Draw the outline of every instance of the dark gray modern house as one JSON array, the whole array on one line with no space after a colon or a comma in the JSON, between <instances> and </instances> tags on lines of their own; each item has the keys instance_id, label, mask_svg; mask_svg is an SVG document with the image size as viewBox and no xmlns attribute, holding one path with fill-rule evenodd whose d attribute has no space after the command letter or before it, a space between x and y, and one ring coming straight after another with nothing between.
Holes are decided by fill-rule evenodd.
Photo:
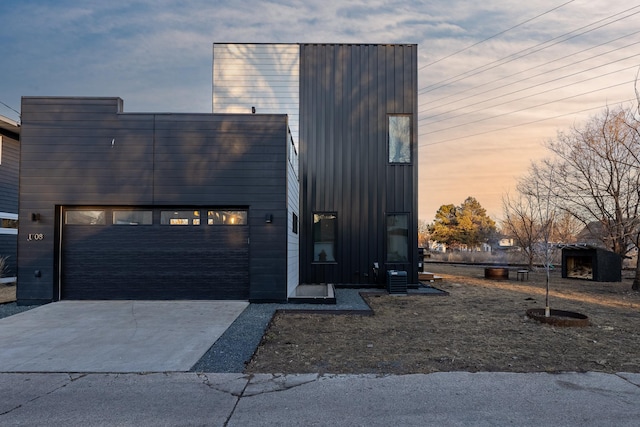
<instances>
[{"instance_id":1,"label":"dark gray modern house","mask_svg":"<svg viewBox=\"0 0 640 427\"><path fill-rule=\"evenodd\" d=\"M0 116L0 254L3 271L0 271L0 282L10 282L15 281L17 262L18 209L18 182L20 145L19 147L20 129L18 123L10 119Z\"/></svg>"},{"instance_id":2,"label":"dark gray modern house","mask_svg":"<svg viewBox=\"0 0 640 427\"><path fill-rule=\"evenodd\" d=\"M406 270L409 283L418 283L417 258L417 196L418 192L417 125L417 44L238 44L223 43L214 45L213 112L286 112L290 118L294 139L299 145L301 188L300 247L300 283L330 282L338 285L369 285L376 281L383 281L387 270ZM379 267L377 280L373 275L373 266L376 262Z\"/></svg>"},{"instance_id":3,"label":"dark gray modern house","mask_svg":"<svg viewBox=\"0 0 640 427\"><path fill-rule=\"evenodd\" d=\"M417 283L417 45L267 44L223 44L213 45L213 114L125 113L121 98L24 97L22 103L18 269L18 299L21 304L68 299L234 299L256 301L286 301L300 284L332 283L338 286L368 286L382 282L387 270L406 270L409 283Z\"/></svg>"}]
</instances>

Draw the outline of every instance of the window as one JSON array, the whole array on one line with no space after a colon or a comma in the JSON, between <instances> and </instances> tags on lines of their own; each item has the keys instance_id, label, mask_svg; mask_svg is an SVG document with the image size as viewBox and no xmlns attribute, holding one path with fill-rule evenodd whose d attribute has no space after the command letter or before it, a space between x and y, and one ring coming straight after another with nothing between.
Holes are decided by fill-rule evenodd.
<instances>
[{"instance_id":1,"label":"window","mask_svg":"<svg viewBox=\"0 0 640 427\"><path fill-rule=\"evenodd\" d=\"M335 262L337 227L337 215L333 213L319 213L313 215L313 239L314 249L313 262Z\"/></svg>"},{"instance_id":2,"label":"window","mask_svg":"<svg viewBox=\"0 0 640 427\"><path fill-rule=\"evenodd\" d=\"M411 117L407 115L389 115L389 163L411 163Z\"/></svg>"},{"instance_id":3,"label":"window","mask_svg":"<svg viewBox=\"0 0 640 427\"><path fill-rule=\"evenodd\" d=\"M292 215L292 231L294 234L298 234L298 217L295 212Z\"/></svg>"},{"instance_id":4,"label":"window","mask_svg":"<svg viewBox=\"0 0 640 427\"><path fill-rule=\"evenodd\" d=\"M179 226L196 225L200 225L200 210L172 210L170 211L161 211L161 225L172 225Z\"/></svg>"},{"instance_id":5,"label":"window","mask_svg":"<svg viewBox=\"0 0 640 427\"><path fill-rule=\"evenodd\" d=\"M207 225L247 225L247 211L241 210L209 210L207 214Z\"/></svg>"},{"instance_id":6,"label":"window","mask_svg":"<svg viewBox=\"0 0 640 427\"><path fill-rule=\"evenodd\" d=\"M153 225L153 216L151 210L113 210L113 225Z\"/></svg>"},{"instance_id":7,"label":"window","mask_svg":"<svg viewBox=\"0 0 640 427\"><path fill-rule=\"evenodd\" d=\"M387 217L387 262L408 262L408 214L389 214Z\"/></svg>"},{"instance_id":8,"label":"window","mask_svg":"<svg viewBox=\"0 0 640 427\"><path fill-rule=\"evenodd\" d=\"M65 212L65 225L105 225L106 223L105 210L70 210Z\"/></svg>"},{"instance_id":9,"label":"window","mask_svg":"<svg viewBox=\"0 0 640 427\"><path fill-rule=\"evenodd\" d=\"M16 214L8 213L4 212L0 212L0 234L17 234L18 230L18 215Z\"/></svg>"}]
</instances>

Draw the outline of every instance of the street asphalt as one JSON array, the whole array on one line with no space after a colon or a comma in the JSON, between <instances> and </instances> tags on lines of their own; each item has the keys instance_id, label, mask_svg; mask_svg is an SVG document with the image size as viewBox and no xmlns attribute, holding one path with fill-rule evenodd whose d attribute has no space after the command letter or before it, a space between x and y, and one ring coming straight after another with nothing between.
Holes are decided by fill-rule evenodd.
<instances>
[{"instance_id":1,"label":"street asphalt","mask_svg":"<svg viewBox=\"0 0 640 427\"><path fill-rule=\"evenodd\" d=\"M276 374L245 375L239 372L210 372L204 368L217 366L214 359L228 359L234 339L240 347L245 336L238 331L262 325L268 316L257 315L246 302L181 301L145 302L138 301L82 302L63 301L36 308L0 319L0 426L190 426L195 425L230 426L640 426L640 373L478 373L456 372L396 376L358 375ZM227 343L217 350L213 343L221 340ZM263 306L265 313L276 308Z\"/></svg>"},{"instance_id":2,"label":"street asphalt","mask_svg":"<svg viewBox=\"0 0 640 427\"><path fill-rule=\"evenodd\" d=\"M174 372L170 373L137 373L127 374L11 373L0 374L0 425L9 426L349 426L638 426L640 417L640 374L567 373L561 374L473 373L459 372L396 376L346 375L271 375L214 374Z\"/></svg>"}]
</instances>

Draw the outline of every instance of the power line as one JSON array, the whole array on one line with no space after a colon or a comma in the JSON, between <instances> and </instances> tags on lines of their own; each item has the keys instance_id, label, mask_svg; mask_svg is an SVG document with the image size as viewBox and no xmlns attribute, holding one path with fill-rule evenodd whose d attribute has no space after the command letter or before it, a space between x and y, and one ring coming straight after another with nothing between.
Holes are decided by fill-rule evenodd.
<instances>
[{"instance_id":1,"label":"power line","mask_svg":"<svg viewBox=\"0 0 640 427\"><path fill-rule=\"evenodd\" d=\"M462 107L450 110L430 116L420 118L418 122L447 114L466 109L469 107L485 103L493 100L511 95L564 79L571 77L606 66L635 57L640 56L640 53L634 55L584 70L571 74L566 75L540 83L499 95L470 104L466 104ZM468 111L461 114L434 121L430 121L424 124L431 124L453 119L463 115L472 114L479 111L507 104L536 96L586 82L592 80L638 67L634 65L592 77L576 82L571 83L518 98L513 99L486 107L479 110Z\"/></svg>"},{"instance_id":2,"label":"power line","mask_svg":"<svg viewBox=\"0 0 640 427\"><path fill-rule=\"evenodd\" d=\"M1 101L0 100L0 104L1 104L7 108L18 114L19 118L20 116L20 112L16 110L7 104Z\"/></svg>"},{"instance_id":3,"label":"power line","mask_svg":"<svg viewBox=\"0 0 640 427\"><path fill-rule=\"evenodd\" d=\"M418 69L419 72L423 69L447 59L465 51L485 42L494 38L534 20L540 17L559 9L576 0L570 0L554 8L540 14L532 18L528 19L509 28L473 44L462 49L423 66Z\"/></svg>"},{"instance_id":4,"label":"power line","mask_svg":"<svg viewBox=\"0 0 640 427\"><path fill-rule=\"evenodd\" d=\"M609 89L627 84L635 82L631 80L625 82L619 83L606 87L597 89L579 94L551 101L546 102L532 106L521 109L508 112L480 119L475 120L470 122L466 122L463 124L452 126L448 128L440 129L436 131L424 133L421 135L427 135L442 132L448 130L454 129L462 126L466 126L470 124L478 123L484 121L517 113L529 110L535 108L563 101L580 97L586 95L604 90Z\"/></svg>"},{"instance_id":5,"label":"power line","mask_svg":"<svg viewBox=\"0 0 640 427\"><path fill-rule=\"evenodd\" d=\"M604 105L596 107L590 108L545 118L523 123L521 123L505 127L463 136L435 142L431 143L426 143L418 144L419 147L431 146L453 141L479 136L523 126L534 124L542 122L575 114L583 113L589 111L600 109L607 107L607 105ZM625 100L618 102L621 103L632 102L637 101L634 97L630 99Z\"/></svg>"},{"instance_id":6,"label":"power line","mask_svg":"<svg viewBox=\"0 0 640 427\"><path fill-rule=\"evenodd\" d=\"M640 11L633 13L613 21L571 36L561 40L557 40L571 34L615 17L635 9L640 8L640 5L638 5L596 21L592 23L578 28L572 31L553 38L533 46L511 54L507 56L449 78L424 87L418 90L419 94L423 94L449 85L454 82L458 82L467 78L498 67L507 63L520 59L548 48L612 24L640 13ZM554 41L556 42L545 47L541 47Z\"/></svg>"},{"instance_id":7,"label":"power line","mask_svg":"<svg viewBox=\"0 0 640 427\"><path fill-rule=\"evenodd\" d=\"M599 44L549 61L509 75L500 77L490 81L450 94L434 100L424 102L417 107L419 107L428 103L433 103L489 85L498 81L505 80L510 78L533 70L580 54L586 52L640 33L640 30ZM636 42L623 46L619 47L585 59L562 66L531 76L483 92L477 93L471 96L476 96L517 83L568 67L612 53L640 43L640 42ZM460 98L458 100L428 108L421 111L427 111L445 106L467 98Z\"/></svg>"}]
</instances>

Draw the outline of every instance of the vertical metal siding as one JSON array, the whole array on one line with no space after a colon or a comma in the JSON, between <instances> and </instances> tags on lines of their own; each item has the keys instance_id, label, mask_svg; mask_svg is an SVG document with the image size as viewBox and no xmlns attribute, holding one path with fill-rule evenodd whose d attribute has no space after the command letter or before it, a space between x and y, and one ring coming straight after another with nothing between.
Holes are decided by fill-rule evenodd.
<instances>
[{"instance_id":1,"label":"vertical metal siding","mask_svg":"<svg viewBox=\"0 0 640 427\"><path fill-rule=\"evenodd\" d=\"M417 45L334 45L302 44L301 49L301 87L300 132L303 205L301 248L302 282L315 282L321 278L338 283L367 283L373 262L379 262L384 269L386 237L385 221L387 213L401 212L410 214L410 263L401 267L407 270L411 281L417 281L417 238L412 235L417 233L417 80ZM321 211L338 212L338 263L329 265L318 265L312 263L312 214ZM405 165L388 165L387 140L387 114L412 114L412 163Z\"/></svg>"}]
</instances>

